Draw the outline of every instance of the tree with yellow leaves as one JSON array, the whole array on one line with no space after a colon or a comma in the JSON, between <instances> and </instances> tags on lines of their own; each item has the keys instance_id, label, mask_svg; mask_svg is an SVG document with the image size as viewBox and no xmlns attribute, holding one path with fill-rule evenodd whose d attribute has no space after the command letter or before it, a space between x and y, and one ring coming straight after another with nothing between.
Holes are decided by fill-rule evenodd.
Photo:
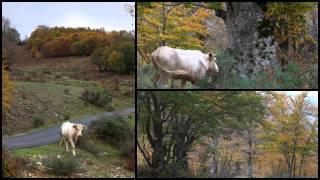
<instances>
[{"instance_id":1,"label":"tree with yellow leaves","mask_svg":"<svg viewBox=\"0 0 320 180\"><path fill-rule=\"evenodd\" d=\"M3 49L2 50L2 112L3 118L9 110L12 99L12 93L15 88L15 84L14 83L10 78L9 73L6 69L7 63L7 50Z\"/></svg>"},{"instance_id":2,"label":"tree with yellow leaves","mask_svg":"<svg viewBox=\"0 0 320 180\"><path fill-rule=\"evenodd\" d=\"M292 98L280 93L270 93L271 99L269 109L271 119L264 124L264 132L258 136L263 140L262 148L269 152L282 155L285 163L286 164L285 175L291 177L302 176L302 169L305 162L305 158L308 156L315 156L317 151L317 120L310 117L317 116L317 111L315 107L311 105L306 98L308 93L304 92L296 97ZM285 174L277 174L282 176Z\"/></svg>"},{"instance_id":3,"label":"tree with yellow leaves","mask_svg":"<svg viewBox=\"0 0 320 180\"><path fill-rule=\"evenodd\" d=\"M198 49L203 49L203 36L207 35L207 30L204 21L209 15L209 10L201 7L195 7L191 8L184 3L168 2L157 2L153 3L138 3L138 35L138 53L147 63L150 55L157 47L166 45L175 48Z\"/></svg>"}]
</instances>

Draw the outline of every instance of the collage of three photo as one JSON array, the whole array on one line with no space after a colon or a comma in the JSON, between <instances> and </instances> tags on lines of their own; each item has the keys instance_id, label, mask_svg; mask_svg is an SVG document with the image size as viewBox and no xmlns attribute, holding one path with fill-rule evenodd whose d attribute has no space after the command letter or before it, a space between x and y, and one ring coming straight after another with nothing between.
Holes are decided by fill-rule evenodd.
<instances>
[{"instance_id":1,"label":"collage of three photo","mask_svg":"<svg viewBox=\"0 0 320 180\"><path fill-rule=\"evenodd\" d=\"M318 2L135 2L2 2L2 177L7 178L318 178L318 12Z\"/></svg>"}]
</instances>

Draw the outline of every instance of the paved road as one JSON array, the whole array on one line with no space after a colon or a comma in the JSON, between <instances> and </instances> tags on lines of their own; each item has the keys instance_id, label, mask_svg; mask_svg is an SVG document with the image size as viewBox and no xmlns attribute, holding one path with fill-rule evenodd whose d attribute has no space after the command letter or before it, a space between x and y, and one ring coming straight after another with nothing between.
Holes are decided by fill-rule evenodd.
<instances>
[{"instance_id":1,"label":"paved road","mask_svg":"<svg viewBox=\"0 0 320 180\"><path fill-rule=\"evenodd\" d=\"M30 147L46 145L55 143L59 140L60 136L60 126L62 125L57 125L52 127L29 133L17 136L4 138L2 143L9 149L13 149L26 148ZM86 125L88 126L90 123L99 119L98 117L100 116L107 117L111 116L117 113L122 116L126 116L127 115L132 114L135 112L134 108L128 108L130 109L125 109L120 111L108 112L101 113L96 115L83 118L80 119L70 120L70 122L74 122Z\"/></svg>"}]
</instances>

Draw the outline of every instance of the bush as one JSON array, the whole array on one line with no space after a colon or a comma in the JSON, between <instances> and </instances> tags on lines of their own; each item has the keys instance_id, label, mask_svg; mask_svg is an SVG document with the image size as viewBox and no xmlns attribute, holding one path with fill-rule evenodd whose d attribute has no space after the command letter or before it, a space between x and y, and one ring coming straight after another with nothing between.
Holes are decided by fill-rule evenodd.
<instances>
[{"instance_id":1,"label":"bush","mask_svg":"<svg viewBox=\"0 0 320 180\"><path fill-rule=\"evenodd\" d=\"M71 49L71 53L74 55L81 55L81 56L85 55L85 48L86 50L85 44L81 41L77 41L73 43L72 42Z\"/></svg>"},{"instance_id":2,"label":"bush","mask_svg":"<svg viewBox=\"0 0 320 180\"><path fill-rule=\"evenodd\" d=\"M35 56L34 55L35 59L37 59L38 60L43 58L42 52L41 54L39 51L36 51Z\"/></svg>"},{"instance_id":3,"label":"bush","mask_svg":"<svg viewBox=\"0 0 320 180\"><path fill-rule=\"evenodd\" d=\"M58 158L55 156L51 156L46 160L45 161L45 165L49 168L49 172L51 172L55 174L56 175L64 175L62 176L70 175L75 172L79 170L79 164L76 157L69 155L70 156L66 156L59 158Z\"/></svg>"},{"instance_id":4,"label":"bush","mask_svg":"<svg viewBox=\"0 0 320 180\"><path fill-rule=\"evenodd\" d=\"M110 144L115 145L120 145L120 143L134 142L134 134L127 121L120 116L117 115L115 116L105 118L101 118L99 121L95 122L93 126L95 130L95 133L97 136L99 138Z\"/></svg>"},{"instance_id":5,"label":"bush","mask_svg":"<svg viewBox=\"0 0 320 180\"><path fill-rule=\"evenodd\" d=\"M67 89L64 89L64 94L69 95L70 95L69 89L65 88Z\"/></svg>"},{"instance_id":6,"label":"bush","mask_svg":"<svg viewBox=\"0 0 320 180\"><path fill-rule=\"evenodd\" d=\"M91 138L91 136L89 132L85 130L86 131L82 131L83 135L83 137L84 137L86 138L79 137L79 139L78 139L76 144L78 145L75 145L82 149L85 150L90 153L96 156L98 155L99 151L96 146L95 143L94 143L90 140Z\"/></svg>"},{"instance_id":7,"label":"bush","mask_svg":"<svg viewBox=\"0 0 320 180\"><path fill-rule=\"evenodd\" d=\"M311 66L308 68L303 69L298 63L293 60L289 61L287 70L284 72L282 72L280 67L276 66L273 70L273 74L269 72L259 72L255 77L251 79L244 77L239 76L237 73L232 70L233 63L234 59L233 55L226 53L222 52L218 52L217 60L219 68L219 73L214 75L209 78L205 78L197 82L196 86L200 88L214 88L221 89L219 88L230 89L286 89L309 88L318 88L318 66ZM138 78L139 76L139 69L138 71Z\"/></svg>"},{"instance_id":8,"label":"bush","mask_svg":"<svg viewBox=\"0 0 320 180\"><path fill-rule=\"evenodd\" d=\"M136 152L135 154L135 150L134 146L132 146L128 148L125 148L129 150L125 151L124 150L125 154L124 154L126 158L127 156L127 158L125 162L125 169L132 171L135 171L135 160L136 160L135 156Z\"/></svg>"},{"instance_id":9,"label":"bush","mask_svg":"<svg viewBox=\"0 0 320 180\"><path fill-rule=\"evenodd\" d=\"M124 55L118 51L114 51L116 50L112 51L108 58L107 62L106 63L106 68L107 70L121 74L124 74L126 71L126 65L123 59L124 59Z\"/></svg>"},{"instance_id":10,"label":"bush","mask_svg":"<svg viewBox=\"0 0 320 180\"><path fill-rule=\"evenodd\" d=\"M100 89L96 90L86 90L81 94L80 99L81 99L90 103L97 106L102 107L108 107L112 101L112 98L108 91L107 91L103 89Z\"/></svg>"},{"instance_id":11,"label":"bush","mask_svg":"<svg viewBox=\"0 0 320 180\"><path fill-rule=\"evenodd\" d=\"M130 41L126 41L124 42L118 43L111 47L109 47L99 48L94 51L91 58L92 63L98 66L100 70L115 72L121 74L126 74L133 73L135 69L135 57L134 44Z\"/></svg>"},{"instance_id":12,"label":"bush","mask_svg":"<svg viewBox=\"0 0 320 180\"><path fill-rule=\"evenodd\" d=\"M151 78L155 75L156 71L151 65L148 64L144 65L138 66L137 71L137 79L138 79L137 83L137 87L141 89L150 89L154 88L153 81L152 83Z\"/></svg>"},{"instance_id":13,"label":"bush","mask_svg":"<svg viewBox=\"0 0 320 180\"><path fill-rule=\"evenodd\" d=\"M31 50L31 56L34 57L35 57L35 56L38 51L39 50L35 47L32 47Z\"/></svg>"},{"instance_id":14,"label":"bush","mask_svg":"<svg viewBox=\"0 0 320 180\"><path fill-rule=\"evenodd\" d=\"M16 157L9 154L8 150L2 146L2 176L5 177L15 177L19 176L20 168L24 167L26 163L26 160L20 157Z\"/></svg>"},{"instance_id":15,"label":"bush","mask_svg":"<svg viewBox=\"0 0 320 180\"><path fill-rule=\"evenodd\" d=\"M44 120L37 117L33 119L33 127L36 128L37 128L44 125Z\"/></svg>"},{"instance_id":16,"label":"bush","mask_svg":"<svg viewBox=\"0 0 320 180\"><path fill-rule=\"evenodd\" d=\"M103 70L104 70L104 64L101 62L103 61L102 56L105 50L105 48L99 48L95 50L92 55L91 60L91 61L93 64L98 66L100 71Z\"/></svg>"}]
</instances>

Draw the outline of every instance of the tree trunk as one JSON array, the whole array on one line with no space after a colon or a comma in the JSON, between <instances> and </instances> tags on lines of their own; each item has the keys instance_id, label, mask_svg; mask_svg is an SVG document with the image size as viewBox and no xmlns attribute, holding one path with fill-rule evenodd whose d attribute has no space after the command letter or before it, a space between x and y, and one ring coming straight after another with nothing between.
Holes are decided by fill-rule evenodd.
<instances>
[{"instance_id":1,"label":"tree trunk","mask_svg":"<svg viewBox=\"0 0 320 180\"><path fill-rule=\"evenodd\" d=\"M165 169L164 164L164 160L165 154L163 146L159 143L158 142L156 148L154 148L154 152L152 154L152 166L154 175L157 176L159 171L160 172L161 172Z\"/></svg>"},{"instance_id":2,"label":"tree trunk","mask_svg":"<svg viewBox=\"0 0 320 180\"><path fill-rule=\"evenodd\" d=\"M162 25L163 23L162 30L162 34L164 35L165 34L166 26L166 7L164 2L162 2L162 17L163 15L162 19L163 17L162 21L163 19ZM166 44L166 43L163 39L161 42L161 46L165 46Z\"/></svg>"},{"instance_id":3,"label":"tree trunk","mask_svg":"<svg viewBox=\"0 0 320 180\"><path fill-rule=\"evenodd\" d=\"M252 156L253 153L251 152L253 151L252 146L252 141L251 130L249 130L248 133L248 144L249 148L248 157L248 161L247 174L249 178L252 178L253 177Z\"/></svg>"},{"instance_id":4,"label":"tree trunk","mask_svg":"<svg viewBox=\"0 0 320 180\"><path fill-rule=\"evenodd\" d=\"M229 37L229 43L228 48L231 53L235 55L236 61L234 65L233 72L237 72L240 76L244 77L251 78L257 73L268 69L272 67L275 61L275 46L271 43L273 43L273 39L271 35L266 38L259 38L258 26L260 21L264 18L263 11L258 3L254 2L227 2L227 16L226 20L227 30Z\"/></svg>"}]
</instances>

